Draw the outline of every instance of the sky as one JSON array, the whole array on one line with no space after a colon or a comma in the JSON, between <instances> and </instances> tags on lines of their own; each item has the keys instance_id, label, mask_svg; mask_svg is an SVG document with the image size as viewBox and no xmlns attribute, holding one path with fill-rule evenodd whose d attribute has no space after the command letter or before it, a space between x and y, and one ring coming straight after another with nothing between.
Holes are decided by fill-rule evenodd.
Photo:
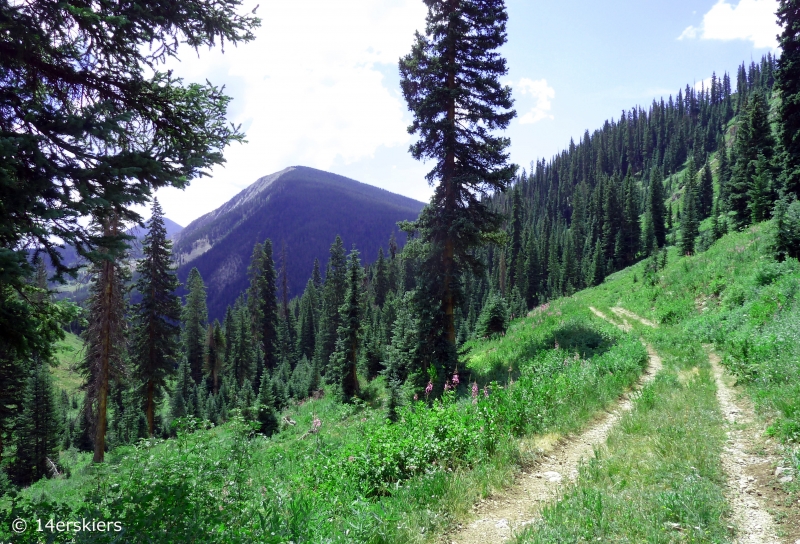
<instances>
[{"instance_id":1,"label":"sky","mask_svg":"<svg viewBox=\"0 0 800 544\"><path fill-rule=\"evenodd\" d=\"M256 9L262 23L253 42L224 49L184 49L166 66L188 82L223 84L232 98L227 117L245 131L247 143L228 146L224 153L226 162L182 190L167 188L156 192L167 217L183 225L216 208L261 177L297 164L326 170L426 202L433 193L424 176L433 166L415 161L407 151L414 137L406 132L412 118L399 90L398 59L410 51L415 31L424 32L426 8L422 0L244 0L242 11ZM505 133L511 140L510 159L524 169L537 159L549 159L582 135L637 105L647 106L655 99L677 94L679 88L699 83L727 71L735 79L736 67L777 49L776 0L604 0L563 0L554 3L508 0L508 41L501 50L508 62L508 74L501 80L512 87L517 115Z\"/></svg>"}]
</instances>

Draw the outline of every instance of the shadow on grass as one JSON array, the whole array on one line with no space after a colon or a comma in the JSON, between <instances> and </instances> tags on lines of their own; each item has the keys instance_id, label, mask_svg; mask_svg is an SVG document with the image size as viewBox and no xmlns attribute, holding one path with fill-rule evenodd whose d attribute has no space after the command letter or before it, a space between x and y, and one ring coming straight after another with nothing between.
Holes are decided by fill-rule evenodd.
<instances>
[{"instance_id":1,"label":"shadow on grass","mask_svg":"<svg viewBox=\"0 0 800 544\"><path fill-rule=\"evenodd\" d=\"M576 352L585 358L590 358L607 352L615 343L613 339L602 335L592 328L579 324L572 323L555 330L549 340L550 347L555 347L556 343L562 349L566 350L573 353Z\"/></svg>"}]
</instances>

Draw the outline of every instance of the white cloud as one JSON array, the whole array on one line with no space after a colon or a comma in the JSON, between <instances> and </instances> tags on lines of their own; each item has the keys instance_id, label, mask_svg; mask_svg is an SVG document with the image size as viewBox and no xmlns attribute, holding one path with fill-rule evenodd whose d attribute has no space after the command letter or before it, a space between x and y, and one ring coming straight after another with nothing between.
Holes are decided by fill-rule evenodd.
<instances>
[{"instance_id":1,"label":"white cloud","mask_svg":"<svg viewBox=\"0 0 800 544\"><path fill-rule=\"evenodd\" d=\"M551 104L550 100L555 97L555 90L547 84L546 79L536 80L535 81L528 78L523 78L514 87L519 91L521 95L531 95L535 101L535 105L518 119L520 124L533 124L545 119L554 119L553 115L549 113L551 109Z\"/></svg>"},{"instance_id":2,"label":"white cloud","mask_svg":"<svg viewBox=\"0 0 800 544\"><path fill-rule=\"evenodd\" d=\"M226 92L234 98L229 108L229 120L243 126L248 142L243 145L234 144L225 151L226 167L213 169L212 179L195 180L186 191L163 190L157 193L169 218L184 223L215 208L261 176L298 164L324 169L370 159L379 148L406 147L411 140L406 130L410 118L395 81L385 81L384 73L397 72L398 57L410 52L414 31L424 29L426 6L417 0L395 0L388 2L377 0L296 0L289 2L262 2L257 14L263 20L254 41L237 47L227 46L224 55L219 49L201 50L199 56L187 48L180 50L181 62L171 62L168 67L188 82L203 82L206 78L216 85L226 84ZM259 0L247 0L241 11L250 11Z\"/></svg>"},{"instance_id":3,"label":"white cloud","mask_svg":"<svg viewBox=\"0 0 800 544\"><path fill-rule=\"evenodd\" d=\"M776 20L776 13L778 6L778 0L742 0L735 6L723 0L719 0L704 17L700 27L688 26L678 38L678 40L700 38L710 40L734 40L738 39L752 41L755 48L777 48L777 36L780 32L780 28Z\"/></svg>"}]
</instances>

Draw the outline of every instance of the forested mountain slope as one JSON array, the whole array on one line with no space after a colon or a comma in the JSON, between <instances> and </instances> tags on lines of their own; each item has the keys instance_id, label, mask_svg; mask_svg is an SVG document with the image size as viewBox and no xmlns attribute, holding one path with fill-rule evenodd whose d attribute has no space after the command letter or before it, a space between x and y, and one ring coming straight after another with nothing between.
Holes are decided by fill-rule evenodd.
<instances>
[{"instance_id":1,"label":"forested mountain slope","mask_svg":"<svg viewBox=\"0 0 800 544\"><path fill-rule=\"evenodd\" d=\"M191 268L197 267L207 286L210 316L221 318L225 310L248 285L246 271L254 245L268 238L272 239L277 265L281 266L281 253L285 246L289 294L293 296L301 293L311 272L315 257L320 260L323 270L327 261L328 249L335 236L340 234L347 249L354 243L363 252L365 261L375 260L380 246L386 246L399 221L414 219L424 205L420 202L334 174L302 166L294 166L261 178L216 210L199 218L186 227L175 240L174 253L179 264L179 278L184 283Z\"/></svg>"}]
</instances>

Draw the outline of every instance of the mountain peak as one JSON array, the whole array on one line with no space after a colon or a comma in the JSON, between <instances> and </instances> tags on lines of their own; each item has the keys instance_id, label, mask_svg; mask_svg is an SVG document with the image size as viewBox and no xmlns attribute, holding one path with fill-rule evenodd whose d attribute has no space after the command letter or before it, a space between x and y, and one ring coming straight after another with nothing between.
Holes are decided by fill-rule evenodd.
<instances>
[{"instance_id":1,"label":"mountain peak","mask_svg":"<svg viewBox=\"0 0 800 544\"><path fill-rule=\"evenodd\" d=\"M415 219L423 207L423 203L346 177L309 167L296 165L259 178L220 207L190 223L175 239L174 250L179 266L179 278L183 280L193 266L198 267L207 286L210 315L219 317L247 285L246 271L254 245L269 238L273 243L275 261L279 268L282 246L286 247L290 294L301 292L312 270L314 258L318 258L324 268L329 256L329 247L339 234L348 249L354 243L362 253L364 263L374 260L381 245L386 246L399 221Z\"/></svg>"}]
</instances>

